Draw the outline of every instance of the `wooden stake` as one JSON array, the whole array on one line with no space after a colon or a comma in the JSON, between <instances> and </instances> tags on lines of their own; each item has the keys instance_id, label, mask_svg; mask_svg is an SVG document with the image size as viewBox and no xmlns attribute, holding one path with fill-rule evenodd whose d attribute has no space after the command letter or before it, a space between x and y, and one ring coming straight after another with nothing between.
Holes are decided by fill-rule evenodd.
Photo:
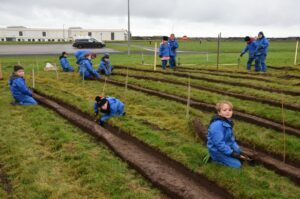
<instances>
[{"instance_id":1,"label":"wooden stake","mask_svg":"<svg viewBox=\"0 0 300 199\"><path fill-rule=\"evenodd\" d=\"M105 75L105 81L102 92L101 96L103 97L105 93L106 84L107 80L107 77Z\"/></svg>"},{"instance_id":2,"label":"wooden stake","mask_svg":"<svg viewBox=\"0 0 300 199\"><path fill-rule=\"evenodd\" d=\"M2 65L2 64L0 64L0 80L3 80Z\"/></svg>"},{"instance_id":3,"label":"wooden stake","mask_svg":"<svg viewBox=\"0 0 300 199\"><path fill-rule=\"evenodd\" d=\"M32 69L32 88L35 88L35 77L34 66Z\"/></svg>"},{"instance_id":4,"label":"wooden stake","mask_svg":"<svg viewBox=\"0 0 300 199\"><path fill-rule=\"evenodd\" d=\"M142 62L141 62L143 66L144 64L144 56L143 52L141 53L142 57Z\"/></svg>"},{"instance_id":5,"label":"wooden stake","mask_svg":"<svg viewBox=\"0 0 300 199\"><path fill-rule=\"evenodd\" d=\"M208 51L206 54L206 60L208 64L209 59L208 55Z\"/></svg>"},{"instance_id":6,"label":"wooden stake","mask_svg":"<svg viewBox=\"0 0 300 199\"><path fill-rule=\"evenodd\" d=\"M124 101L126 101L126 97L128 86L128 66L127 69L126 73L125 86L124 97Z\"/></svg>"},{"instance_id":7,"label":"wooden stake","mask_svg":"<svg viewBox=\"0 0 300 199\"><path fill-rule=\"evenodd\" d=\"M296 43L295 56L294 61L294 65L297 65L297 59L298 49L298 45L299 41L298 39Z\"/></svg>"},{"instance_id":8,"label":"wooden stake","mask_svg":"<svg viewBox=\"0 0 300 199\"><path fill-rule=\"evenodd\" d=\"M190 74L189 72L188 85L188 94L187 103L186 114L186 118L189 119L189 115L190 101L191 93L190 78Z\"/></svg>"},{"instance_id":9,"label":"wooden stake","mask_svg":"<svg viewBox=\"0 0 300 199\"><path fill-rule=\"evenodd\" d=\"M55 65L56 71L55 69L56 73L56 80L59 80L58 72L58 68L57 67L55 63Z\"/></svg>"},{"instance_id":10,"label":"wooden stake","mask_svg":"<svg viewBox=\"0 0 300 199\"><path fill-rule=\"evenodd\" d=\"M218 41L217 44L218 42L217 49L217 69L218 71L219 63L220 49L220 45L221 33L219 33L218 37Z\"/></svg>"},{"instance_id":11,"label":"wooden stake","mask_svg":"<svg viewBox=\"0 0 300 199\"><path fill-rule=\"evenodd\" d=\"M282 110L282 124L284 139L283 143L284 142L283 157L283 162L287 161L286 160L286 138L285 125L284 110L283 93L282 95L281 101L282 107L281 106Z\"/></svg>"},{"instance_id":12,"label":"wooden stake","mask_svg":"<svg viewBox=\"0 0 300 199\"><path fill-rule=\"evenodd\" d=\"M154 55L154 71L156 71L157 57L157 42L155 42Z\"/></svg>"}]
</instances>

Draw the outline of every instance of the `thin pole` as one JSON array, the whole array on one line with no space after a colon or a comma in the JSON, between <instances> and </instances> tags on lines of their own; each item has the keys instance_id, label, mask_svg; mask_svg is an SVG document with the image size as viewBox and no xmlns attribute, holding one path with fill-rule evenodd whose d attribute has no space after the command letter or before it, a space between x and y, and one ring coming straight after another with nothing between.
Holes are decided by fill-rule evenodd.
<instances>
[{"instance_id":1,"label":"thin pole","mask_svg":"<svg viewBox=\"0 0 300 199\"><path fill-rule=\"evenodd\" d=\"M190 74L189 72L188 85L188 96L187 101L186 116L187 120L189 118L189 114L190 102L191 93L190 78Z\"/></svg>"},{"instance_id":2,"label":"thin pole","mask_svg":"<svg viewBox=\"0 0 300 199\"><path fill-rule=\"evenodd\" d=\"M142 65L144 65L144 55L142 51L141 55L142 53Z\"/></svg>"},{"instance_id":3,"label":"thin pole","mask_svg":"<svg viewBox=\"0 0 300 199\"><path fill-rule=\"evenodd\" d=\"M284 107L283 94L281 95L282 99L281 97L281 103L282 107L281 105L282 111L282 125L283 131L284 139L283 143L284 141L283 159L283 162L285 162L286 158L286 139L285 124L284 111Z\"/></svg>"},{"instance_id":4,"label":"thin pole","mask_svg":"<svg viewBox=\"0 0 300 199\"><path fill-rule=\"evenodd\" d=\"M299 41L298 39L296 43L295 56L294 61L294 65L297 65L297 59L298 49L298 45Z\"/></svg>"},{"instance_id":5,"label":"thin pole","mask_svg":"<svg viewBox=\"0 0 300 199\"><path fill-rule=\"evenodd\" d=\"M220 43L221 33L220 32L218 36L218 40L217 44L218 42L217 49L217 70L219 66L219 62L220 48Z\"/></svg>"},{"instance_id":6,"label":"thin pole","mask_svg":"<svg viewBox=\"0 0 300 199\"><path fill-rule=\"evenodd\" d=\"M155 42L154 55L154 71L156 71L157 59L157 42Z\"/></svg>"},{"instance_id":7,"label":"thin pole","mask_svg":"<svg viewBox=\"0 0 300 199\"><path fill-rule=\"evenodd\" d=\"M208 64L209 59L208 55L208 51L206 54L206 61Z\"/></svg>"},{"instance_id":8,"label":"thin pole","mask_svg":"<svg viewBox=\"0 0 300 199\"><path fill-rule=\"evenodd\" d=\"M58 69L56 63L55 66L56 76L56 80L59 80L58 73Z\"/></svg>"},{"instance_id":9,"label":"thin pole","mask_svg":"<svg viewBox=\"0 0 300 199\"><path fill-rule=\"evenodd\" d=\"M104 96L105 92L104 94L105 91L107 79L106 75L105 77L105 81L102 92L101 96Z\"/></svg>"},{"instance_id":10,"label":"thin pole","mask_svg":"<svg viewBox=\"0 0 300 199\"><path fill-rule=\"evenodd\" d=\"M124 101L126 101L126 97L128 86L128 66L127 68L126 75L125 84L125 88L124 97Z\"/></svg>"},{"instance_id":11,"label":"thin pole","mask_svg":"<svg viewBox=\"0 0 300 199\"><path fill-rule=\"evenodd\" d=\"M2 65L1 62L0 65L0 80L3 80Z\"/></svg>"},{"instance_id":12,"label":"thin pole","mask_svg":"<svg viewBox=\"0 0 300 199\"><path fill-rule=\"evenodd\" d=\"M34 66L32 69L32 88L35 88L35 79Z\"/></svg>"},{"instance_id":13,"label":"thin pole","mask_svg":"<svg viewBox=\"0 0 300 199\"><path fill-rule=\"evenodd\" d=\"M131 54L130 49L131 38L130 23L130 0L128 0L128 55L130 55Z\"/></svg>"}]
</instances>

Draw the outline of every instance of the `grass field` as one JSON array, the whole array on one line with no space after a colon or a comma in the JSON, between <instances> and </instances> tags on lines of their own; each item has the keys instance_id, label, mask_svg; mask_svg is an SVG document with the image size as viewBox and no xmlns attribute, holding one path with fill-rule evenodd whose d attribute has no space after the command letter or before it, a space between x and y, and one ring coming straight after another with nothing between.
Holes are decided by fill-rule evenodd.
<instances>
[{"instance_id":1,"label":"grass field","mask_svg":"<svg viewBox=\"0 0 300 199\"><path fill-rule=\"evenodd\" d=\"M13 193L17 192L16 198L44 198L39 196L50 197L79 198L84 195L100 198L161 198L165 197L157 190L151 187L140 175L128 168L102 145L52 112L40 106L30 107L9 106L11 99L6 81L12 70L13 65L19 62L25 66L27 83L31 86L31 69L35 69L37 90L73 105L85 112L92 115L92 108L94 96L103 94L117 97L126 103L126 117L120 118L112 118L109 123L136 137L146 143L154 147L193 170L204 175L227 190L236 198L300 198L300 189L289 178L283 177L260 165L252 166L245 164L241 170L233 169L214 164L203 164L202 159L207 153L207 149L202 145L202 141L196 139L194 130L190 121L197 116L207 126L214 113L192 108L190 110L190 118L186 119L186 105L152 96L129 89L125 92L125 88L99 82L89 81L82 82L77 73L73 74L68 74L60 72L57 81L55 72L45 72L41 70L46 62L58 63L58 56L12 56L0 58L2 64L5 80L1 82L1 125L0 164L9 177L13 189ZM240 78L234 78L216 75L224 74L228 71L235 73L245 71L244 67L230 66L219 66L219 72L212 71L208 74L192 74L196 76L202 76L232 82L240 82L285 90L299 91L299 79L283 79L279 77L287 74L300 75L299 66L292 66L294 42L274 42L270 47L270 52L268 62L273 65L284 66L288 65L297 70L279 70L269 69L268 74L272 76L251 73L239 74ZM245 122L235 120L235 132L237 139L256 147L262 148L268 152L282 156L286 153L288 160L300 161L300 146L299 138L289 135L284 136L281 132ZM281 108L252 101L248 101L200 90L192 89L192 97L198 100L212 104L222 99L230 100L234 103L235 109L258 115L281 122ZM191 80L192 84L206 86L280 101L282 97L286 102L299 104L299 97L275 93L238 86L231 86L200 80ZM187 97L187 87L153 81L128 78L128 83ZM215 54L209 54L209 62L206 63L206 55L180 55L182 62L199 64L191 67L205 69L216 69L215 62ZM141 66L141 54L128 55L112 55L110 61L114 64L138 68L151 69L153 66ZM244 42L224 42L221 58L226 64L236 59L244 45ZM193 42L180 43L182 50L203 51L205 46L206 50L213 53L215 43L202 41L201 45ZM186 83L187 79L174 76L168 70L169 76L157 73L129 71L129 74L133 74L174 80ZM299 130L299 111L284 110L286 124L296 126ZM110 78L125 83L125 77L116 75ZM145 63L153 63L153 56L144 55ZM270 82L246 79L242 77L254 76ZM140 41L133 44L147 46L149 43ZM7 193L0 187L0 194L5 197ZM70 55L70 62L75 64L75 59ZM96 67L99 62L99 56L94 62ZM125 69L119 69L115 71L126 73ZM102 168L106 169L108 173L103 173ZM286 143L286 152L284 148L284 139Z\"/></svg>"}]
</instances>

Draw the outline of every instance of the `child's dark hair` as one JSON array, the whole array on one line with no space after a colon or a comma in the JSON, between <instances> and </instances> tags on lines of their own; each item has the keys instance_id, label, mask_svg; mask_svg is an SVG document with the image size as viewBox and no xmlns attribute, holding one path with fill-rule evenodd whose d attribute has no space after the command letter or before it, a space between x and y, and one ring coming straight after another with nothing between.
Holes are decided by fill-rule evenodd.
<instances>
[{"instance_id":1,"label":"child's dark hair","mask_svg":"<svg viewBox=\"0 0 300 199\"><path fill-rule=\"evenodd\" d=\"M17 72L19 70L24 70L24 68L22 66L18 65L14 65L14 72Z\"/></svg>"}]
</instances>

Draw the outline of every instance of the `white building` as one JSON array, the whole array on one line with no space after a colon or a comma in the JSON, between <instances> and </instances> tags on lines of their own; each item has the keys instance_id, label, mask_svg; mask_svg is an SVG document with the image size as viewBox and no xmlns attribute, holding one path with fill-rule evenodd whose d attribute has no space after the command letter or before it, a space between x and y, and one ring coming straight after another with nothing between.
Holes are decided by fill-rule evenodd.
<instances>
[{"instance_id":1,"label":"white building","mask_svg":"<svg viewBox=\"0 0 300 199\"><path fill-rule=\"evenodd\" d=\"M80 27L71 27L67 29L57 29L35 28L28 28L21 26L11 26L6 28L0 28L0 42L7 41L25 41L32 42L53 41L57 42L62 41L72 41L76 38L85 37L90 37L94 38L99 41L105 41L120 40L122 41L127 40L127 30L123 29L83 29Z\"/></svg>"}]
</instances>

